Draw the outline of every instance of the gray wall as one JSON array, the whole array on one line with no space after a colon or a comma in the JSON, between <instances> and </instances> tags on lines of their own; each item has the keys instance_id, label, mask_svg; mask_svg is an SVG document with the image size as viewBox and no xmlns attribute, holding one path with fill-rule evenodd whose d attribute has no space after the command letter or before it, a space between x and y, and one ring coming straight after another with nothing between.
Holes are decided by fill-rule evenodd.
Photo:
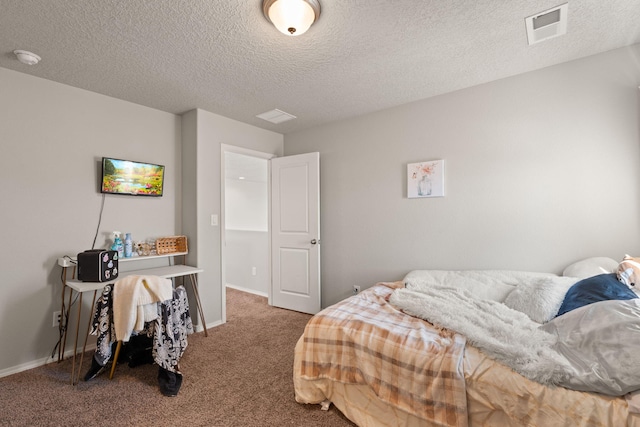
<instances>
[{"instance_id":1,"label":"gray wall","mask_svg":"<svg viewBox=\"0 0 640 427\"><path fill-rule=\"evenodd\" d=\"M265 130L198 109L184 114L182 126L183 162L183 227L191 242L188 262L206 270L199 275L200 295L208 326L213 326L225 321L226 316L224 299L225 291L221 283L221 239L220 226L211 226L211 215L214 214L221 218L221 144L225 144L282 156L283 146L283 135Z\"/></svg>"},{"instance_id":2,"label":"gray wall","mask_svg":"<svg viewBox=\"0 0 640 427\"><path fill-rule=\"evenodd\" d=\"M52 328L52 313L60 308L61 289L61 268L57 266L57 258L66 255L74 256L79 252L91 248L99 217L102 197L98 189L101 156L107 156L158 163L166 166L165 192L163 198L139 198L128 196L106 196L96 249L110 244L110 231L132 232L134 239L175 235L180 231L181 148L180 143L181 120L177 116L5 69L0 68L0 188L2 236L3 243L0 247L0 267L3 282L0 289L0 376L40 364L47 360L57 340L57 328ZM83 312L89 312L90 296L85 296ZM69 327L75 331L75 318Z\"/></svg>"},{"instance_id":3,"label":"gray wall","mask_svg":"<svg viewBox=\"0 0 640 427\"><path fill-rule=\"evenodd\" d=\"M640 123L639 119L640 45L622 49L360 117L285 136L285 155L319 151L321 166L322 287L324 307L349 295L354 284L368 287L378 281L400 280L411 269L511 269L560 273L570 262L589 256L608 256L619 260L625 253L640 254L639 228L640 216ZM406 164L437 159L445 159L445 198L406 199Z\"/></svg>"}]
</instances>

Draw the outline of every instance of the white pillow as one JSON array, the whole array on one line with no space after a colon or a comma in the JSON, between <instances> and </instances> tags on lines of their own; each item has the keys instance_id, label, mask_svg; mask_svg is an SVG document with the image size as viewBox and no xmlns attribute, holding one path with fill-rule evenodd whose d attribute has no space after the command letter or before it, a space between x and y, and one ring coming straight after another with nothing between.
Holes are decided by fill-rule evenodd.
<instances>
[{"instance_id":1,"label":"white pillow","mask_svg":"<svg viewBox=\"0 0 640 427\"><path fill-rule=\"evenodd\" d=\"M582 279L602 274L616 272L619 262L607 257L592 257L579 261L568 266L563 272L563 276L574 277Z\"/></svg>"},{"instance_id":2,"label":"white pillow","mask_svg":"<svg viewBox=\"0 0 640 427\"><path fill-rule=\"evenodd\" d=\"M535 280L529 283L521 283L506 297L504 304L513 309L522 312L534 321L538 323L545 323L555 317L559 310L566 294L569 288L576 283L576 279L572 277L556 277L554 278L543 278Z\"/></svg>"}]
</instances>

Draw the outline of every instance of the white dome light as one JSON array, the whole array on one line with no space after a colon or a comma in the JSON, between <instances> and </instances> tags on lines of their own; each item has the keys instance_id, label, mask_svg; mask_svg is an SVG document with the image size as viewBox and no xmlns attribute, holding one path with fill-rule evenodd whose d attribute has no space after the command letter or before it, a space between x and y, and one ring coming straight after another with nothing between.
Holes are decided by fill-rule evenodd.
<instances>
[{"instance_id":1,"label":"white dome light","mask_svg":"<svg viewBox=\"0 0 640 427\"><path fill-rule=\"evenodd\" d=\"M284 34L292 36L297 36L305 33L318 18L320 14L320 3L316 0L263 0L263 13L271 23L272 22L277 29Z\"/></svg>"}]
</instances>

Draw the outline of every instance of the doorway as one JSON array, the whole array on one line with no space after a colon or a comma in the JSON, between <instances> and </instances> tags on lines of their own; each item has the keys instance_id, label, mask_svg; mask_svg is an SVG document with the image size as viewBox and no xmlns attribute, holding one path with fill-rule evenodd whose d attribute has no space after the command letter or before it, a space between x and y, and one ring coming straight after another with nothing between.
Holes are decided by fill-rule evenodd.
<instances>
[{"instance_id":1,"label":"doorway","mask_svg":"<svg viewBox=\"0 0 640 427\"><path fill-rule=\"evenodd\" d=\"M221 155L221 279L222 323L226 322L226 289L228 284L239 289L264 295L265 289L253 286L266 283L267 303L282 308L313 314L321 310L320 255L320 195L319 156L318 152L279 157L272 154L221 144ZM243 185L251 181L255 185ZM259 271L258 264L263 266Z\"/></svg>"},{"instance_id":2,"label":"doorway","mask_svg":"<svg viewBox=\"0 0 640 427\"><path fill-rule=\"evenodd\" d=\"M221 249L222 259L221 277L223 286L222 305L223 322L226 322L226 291L227 287L269 298L271 274L270 258L269 183L269 161L274 155L233 146L222 145L222 199L221 222L222 245Z\"/></svg>"}]
</instances>

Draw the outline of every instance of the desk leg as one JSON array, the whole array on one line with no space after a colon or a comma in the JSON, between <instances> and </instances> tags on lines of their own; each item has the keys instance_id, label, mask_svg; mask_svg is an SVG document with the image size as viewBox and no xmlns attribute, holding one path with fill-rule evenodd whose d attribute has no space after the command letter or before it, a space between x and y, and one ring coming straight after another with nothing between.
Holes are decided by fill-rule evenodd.
<instances>
[{"instance_id":1,"label":"desk leg","mask_svg":"<svg viewBox=\"0 0 640 427\"><path fill-rule=\"evenodd\" d=\"M118 339L116 348L115 353L112 360L112 365L109 376L109 379L112 380L116 367L118 358L120 353L123 341Z\"/></svg>"},{"instance_id":2,"label":"desk leg","mask_svg":"<svg viewBox=\"0 0 640 427\"><path fill-rule=\"evenodd\" d=\"M208 337L208 335L206 323L198 290L197 278L195 274L190 274L189 276L196 299L197 305L198 310L200 315L200 319L204 330L205 337Z\"/></svg>"},{"instance_id":3,"label":"desk leg","mask_svg":"<svg viewBox=\"0 0 640 427\"><path fill-rule=\"evenodd\" d=\"M63 268L63 287L61 297L61 317L59 325L59 339L62 339L58 348L58 362L61 362L64 356L64 344L66 340L66 325L64 325L65 312L64 307L64 302L66 287L66 268ZM60 334L62 328L65 330Z\"/></svg>"},{"instance_id":4,"label":"desk leg","mask_svg":"<svg viewBox=\"0 0 640 427\"><path fill-rule=\"evenodd\" d=\"M79 381L82 370L83 360L86 349L87 342L91 327L92 321L92 313L90 313L90 315L85 336L82 352L78 369L78 378L76 382L76 385ZM97 289L96 291L94 291L91 307L94 307L97 293ZM79 318L78 321L79 323Z\"/></svg>"},{"instance_id":5,"label":"desk leg","mask_svg":"<svg viewBox=\"0 0 640 427\"><path fill-rule=\"evenodd\" d=\"M69 294L68 299L67 310L62 312L65 330L64 331L62 345L62 358L64 358L66 347L67 338L68 330L68 324L69 316L71 312L71 306L73 291L72 289L69 289Z\"/></svg>"},{"instance_id":6,"label":"desk leg","mask_svg":"<svg viewBox=\"0 0 640 427\"><path fill-rule=\"evenodd\" d=\"M78 312L77 320L75 338L74 347L74 351L72 365L71 385L75 385L75 368L78 338L80 321L81 317L82 307L82 291L79 295L78 307L77 314Z\"/></svg>"}]
</instances>

